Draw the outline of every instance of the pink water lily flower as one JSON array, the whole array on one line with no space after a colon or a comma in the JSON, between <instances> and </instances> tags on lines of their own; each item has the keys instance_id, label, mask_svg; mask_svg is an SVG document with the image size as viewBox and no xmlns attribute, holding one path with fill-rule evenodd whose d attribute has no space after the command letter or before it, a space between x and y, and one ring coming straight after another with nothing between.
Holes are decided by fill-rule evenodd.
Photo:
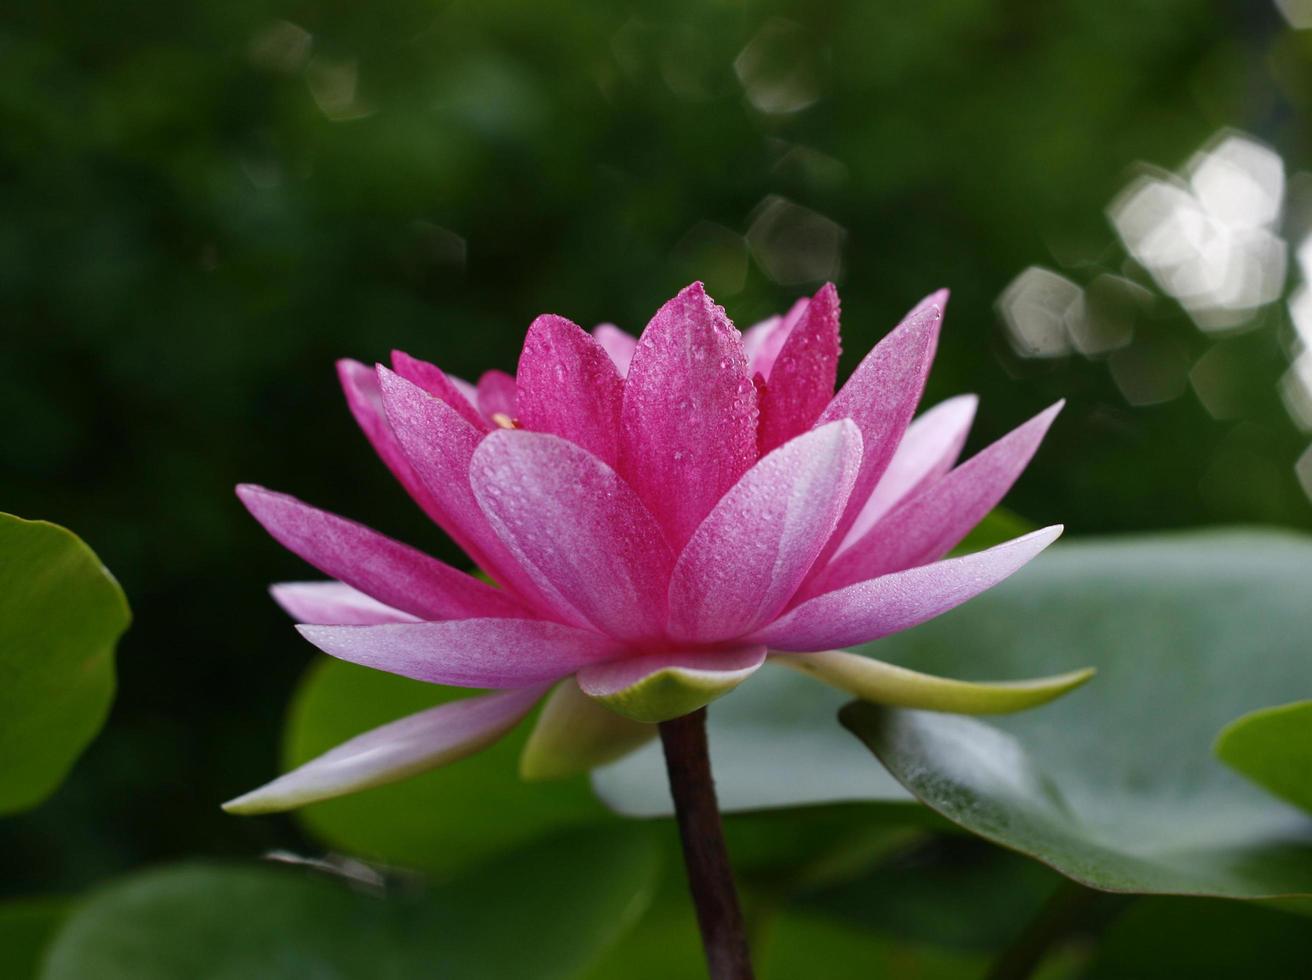
<instances>
[{"instance_id":1,"label":"pink water lily flower","mask_svg":"<svg viewBox=\"0 0 1312 980\"><path fill-rule=\"evenodd\" d=\"M912 421L934 353L946 292L930 295L868 354L836 395L840 302L832 284L742 335L696 282L663 305L637 340L608 324L588 333L562 316L542 315L530 326L515 376L490 371L474 386L399 352L388 369L343 360L338 367L350 408L372 445L417 503L459 544L495 586L351 521L257 486L241 486L238 496L273 537L334 581L276 585L272 591L308 641L334 657L427 682L495 691L444 704L376 729L227 804L237 813L281 810L392 781L464 756L497 740L549 694L521 760L525 777L540 778L576 773L624 754L655 733L655 724L694 711L745 681L770 658L873 701L936 710L979 712L1014 710L1055 697L1086 679L1084 673L1024 682L981 684L931 677L840 650L909 628L955 607L1010 575L1060 535L1056 525L967 556L944 558L997 503L1028 463L1060 406L1053 406L957 466L976 404L971 395L949 399Z\"/></svg>"}]
</instances>

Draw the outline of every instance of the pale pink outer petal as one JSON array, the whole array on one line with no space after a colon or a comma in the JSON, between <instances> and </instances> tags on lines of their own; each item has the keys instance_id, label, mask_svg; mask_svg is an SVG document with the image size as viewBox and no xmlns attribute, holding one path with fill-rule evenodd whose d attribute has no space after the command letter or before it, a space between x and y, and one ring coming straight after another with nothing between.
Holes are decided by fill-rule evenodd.
<instances>
[{"instance_id":1,"label":"pale pink outer petal","mask_svg":"<svg viewBox=\"0 0 1312 980\"><path fill-rule=\"evenodd\" d=\"M808 588L813 595L828 592L850 584L934 561L950 551L1005 495L1029 463L1063 403L1059 402L1009 433L896 508L857 542L832 561Z\"/></svg>"},{"instance_id":2,"label":"pale pink outer petal","mask_svg":"<svg viewBox=\"0 0 1312 980\"><path fill-rule=\"evenodd\" d=\"M490 421L497 415L513 420L517 417L517 390L515 379L503 371L493 370L484 373L480 378L477 385L477 402L480 413Z\"/></svg>"},{"instance_id":3,"label":"pale pink outer petal","mask_svg":"<svg viewBox=\"0 0 1312 980\"><path fill-rule=\"evenodd\" d=\"M477 389L475 385L459 377L452 375L447 375L448 379L455 388L464 398L477 414L477 406L478 396Z\"/></svg>"},{"instance_id":4,"label":"pale pink outer petal","mask_svg":"<svg viewBox=\"0 0 1312 980\"><path fill-rule=\"evenodd\" d=\"M434 620L491 616L526 616L529 610L511 596L410 547L352 521L309 506L296 498L252 485L240 485L236 492L249 511L279 543L324 573L342 581L384 603L424 619Z\"/></svg>"},{"instance_id":5,"label":"pale pink outer petal","mask_svg":"<svg viewBox=\"0 0 1312 980\"><path fill-rule=\"evenodd\" d=\"M789 652L812 652L861 644L917 625L962 603L1005 579L1053 542L1061 534L1062 526L1048 527L981 552L914 568L851 585L805 601L746 641L762 643L774 650Z\"/></svg>"},{"instance_id":6,"label":"pale pink outer petal","mask_svg":"<svg viewBox=\"0 0 1312 980\"><path fill-rule=\"evenodd\" d=\"M593 338L572 322L560 316L547 315L538 317L529 328L517 369L517 419L526 430L554 434L578 444L611 467L618 465L620 418L624 383L609 355Z\"/></svg>"},{"instance_id":7,"label":"pale pink outer petal","mask_svg":"<svg viewBox=\"0 0 1312 980\"><path fill-rule=\"evenodd\" d=\"M837 291L832 284L825 284L803 308L774 360L763 385L758 384L759 404L758 446L761 454L767 453L810 427L832 399L840 354L839 303Z\"/></svg>"},{"instance_id":8,"label":"pale pink outer petal","mask_svg":"<svg viewBox=\"0 0 1312 980\"><path fill-rule=\"evenodd\" d=\"M758 366L758 359L768 340L777 329L782 325L783 317L778 315L774 315L753 325L742 332L744 354L747 359L749 373L754 376L761 373Z\"/></svg>"},{"instance_id":9,"label":"pale pink outer petal","mask_svg":"<svg viewBox=\"0 0 1312 980\"><path fill-rule=\"evenodd\" d=\"M756 460L756 390L747 374L740 336L722 310L706 294L700 282L692 284L659 309L640 339L625 385L620 471L663 525L673 547L680 549L714 504Z\"/></svg>"},{"instance_id":10,"label":"pale pink outer petal","mask_svg":"<svg viewBox=\"0 0 1312 980\"><path fill-rule=\"evenodd\" d=\"M592 336L605 351L614 363L619 374L623 378L627 375L637 343L636 338L612 324L606 323L596 326L592 331Z\"/></svg>"},{"instance_id":11,"label":"pale pink outer petal","mask_svg":"<svg viewBox=\"0 0 1312 980\"><path fill-rule=\"evenodd\" d=\"M708 643L743 635L767 623L786 607L829 537L846 504L861 462L861 437L851 420L840 420L804 433L764 457L731 488L702 522L677 560L669 586L669 633L680 642Z\"/></svg>"},{"instance_id":12,"label":"pale pink outer petal","mask_svg":"<svg viewBox=\"0 0 1312 980\"><path fill-rule=\"evenodd\" d=\"M405 489L427 515L450 533L443 521L444 510L439 500L430 492L411 465L390 426L386 417L376 370L353 360L343 359L337 362L337 371L350 411L374 450Z\"/></svg>"},{"instance_id":13,"label":"pale pink outer petal","mask_svg":"<svg viewBox=\"0 0 1312 980\"><path fill-rule=\"evenodd\" d=\"M320 582L289 582L272 585L269 591L277 603L298 622L325 625L373 625L388 623L416 621L416 617L384 604L342 582L332 581Z\"/></svg>"},{"instance_id":14,"label":"pale pink outer petal","mask_svg":"<svg viewBox=\"0 0 1312 980\"><path fill-rule=\"evenodd\" d=\"M622 645L595 632L545 621L501 618L357 626L297 625L298 631L316 647L339 659L422 681L453 686L499 689L522 687L555 680L570 675L586 665L615 658L622 653Z\"/></svg>"},{"instance_id":15,"label":"pale pink outer petal","mask_svg":"<svg viewBox=\"0 0 1312 980\"><path fill-rule=\"evenodd\" d=\"M378 375L388 420L397 440L419 479L441 504L436 520L482 569L540 611L584 625L584 620L566 608L556 609L551 597L543 596L534 585L532 577L522 569L486 521L469 485L469 463L484 436L447 404L380 366Z\"/></svg>"},{"instance_id":16,"label":"pale pink outer petal","mask_svg":"<svg viewBox=\"0 0 1312 980\"><path fill-rule=\"evenodd\" d=\"M964 446L978 403L975 395L961 395L942 402L917 417L908 428L884 474L867 500L839 550L838 554L861 538L872 526L895 506L950 470Z\"/></svg>"},{"instance_id":17,"label":"pale pink outer petal","mask_svg":"<svg viewBox=\"0 0 1312 980\"><path fill-rule=\"evenodd\" d=\"M758 375L767 379L771 376L777 359L795 327L800 321L810 302L809 297L800 297L783 316L773 317L753 327L744 336L744 347L746 352L750 339L749 372L752 376Z\"/></svg>"},{"instance_id":18,"label":"pale pink outer petal","mask_svg":"<svg viewBox=\"0 0 1312 980\"><path fill-rule=\"evenodd\" d=\"M474 454L469 473L473 491L490 524L522 566L532 573L541 591L560 597L594 626L612 636L634 641L659 637L665 622L666 589L674 559L658 523L635 493L609 466L582 448L557 436L521 430L502 430L489 435Z\"/></svg>"},{"instance_id":19,"label":"pale pink outer petal","mask_svg":"<svg viewBox=\"0 0 1312 980\"><path fill-rule=\"evenodd\" d=\"M878 343L862 361L819 418L817 425L850 417L862 431L863 451L861 469L846 510L834 534L815 565L817 569L823 568L854 522L864 503L884 473L911 420L922 393L935 352L946 291L940 291L923 300L895 329Z\"/></svg>"},{"instance_id":20,"label":"pale pink outer petal","mask_svg":"<svg viewBox=\"0 0 1312 980\"><path fill-rule=\"evenodd\" d=\"M465 698L433 707L361 734L259 788L224 804L225 811L248 814L278 812L397 781L454 762L486 747L500 738L528 713L547 687L540 686L487 695Z\"/></svg>"},{"instance_id":21,"label":"pale pink outer petal","mask_svg":"<svg viewBox=\"0 0 1312 980\"><path fill-rule=\"evenodd\" d=\"M394 372L455 409L463 418L480 431L488 431L492 426L479 412L476 406L477 394L467 382L459 382L468 390L462 390L456 382L435 365L412 357L404 352L395 349L390 356Z\"/></svg>"}]
</instances>

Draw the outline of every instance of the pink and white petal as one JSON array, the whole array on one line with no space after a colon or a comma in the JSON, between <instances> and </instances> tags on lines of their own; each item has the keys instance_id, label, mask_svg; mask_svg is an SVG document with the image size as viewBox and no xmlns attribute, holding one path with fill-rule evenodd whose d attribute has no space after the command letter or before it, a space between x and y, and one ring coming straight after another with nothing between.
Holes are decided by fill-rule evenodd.
<instances>
[{"instance_id":1,"label":"pink and white petal","mask_svg":"<svg viewBox=\"0 0 1312 980\"><path fill-rule=\"evenodd\" d=\"M901 504L872 528L860 540L838 556L815 579L811 594L820 594L857 582L935 561L949 551L998 504L1028 464L1062 405L1060 401L1002 438Z\"/></svg>"},{"instance_id":2,"label":"pink and white petal","mask_svg":"<svg viewBox=\"0 0 1312 980\"><path fill-rule=\"evenodd\" d=\"M440 514L435 519L481 568L540 612L584 625L584 620L565 606L557 610L553 597L543 595L490 527L470 488L469 468L474 452L485 436L451 407L385 368L378 367L378 376L389 423L399 444L423 485L440 501Z\"/></svg>"},{"instance_id":3,"label":"pink and white petal","mask_svg":"<svg viewBox=\"0 0 1312 980\"><path fill-rule=\"evenodd\" d=\"M311 643L330 655L346 661L430 683L495 689L518 688L557 680L591 664L615 658L623 650L619 644L595 632L540 620L512 619L471 619L452 621L353 626L297 625L298 631Z\"/></svg>"},{"instance_id":4,"label":"pink and white petal","mask_svg":"<svg viewBox=\"0 0 1312 980\"><path fill-rule=\"evenodd\" d=\"M392 368L395 373L435 397L439 398L460 414L468 422L480 431L487 431L491 428L490 424L479 412L476 406L477 393L468 383L451 378L435 365L412 357L404 352L395 349L391 355Z\"/></svg>"},{"instance_id":5,"label":"pink and white petal","mask_svg":"<svg viewBox=\"0 0 1312 980\"><path fill-rule=\"evenodd\" d=\"M758 359L772 334L782 326L783 316L776 315L767 318L742 331L744 355L747 359L749 373L754 376L762 373L758 366Z\"/></svg>"},{"instance_id":6,"label":"pink and white petal","mask_svg":"<svg viewBox=\"0 0 1312 980\"><path fill-rule=\"evenodd\" d=\"M625 756L656 736L659 730L653 725L638 722L614 712L581 692L574 678L565 678L553 691L546 701L520 756L519 770L521 778L530 781L554 780L581 774Z\"/></svg>"},{"instance_id":7,"label":"pink and white petal","mask_svg":"<svg viewBox=\"0 0 1312 980\"><path fill-rule=\"evenodd\" d=\"M496 742L529 712L546 688L542 686L456 700L431 708L361 734L259 788L225 803L222 808L231 813L252 814L280 812L401 780L464 758Z\"/></svg>"},{"instance_id":8,"label":"pink and white petal","mask_svg":"<svg viewBox=\"0 0 1312 980\"><path fill-rule=\"evenodd\" d=\"M756 460L756 391L747 373L740 335L724 313L706 294L700 283L694 283L664 305L647 326L636 350L625 385L622 415L621 472L664 526L672 546L680 549L717 501Z\"/></svg>"},{"instance_id":9,"label":"pink and white petal","mask_svg":"<svg viewBox=\"0 0 1312 980\"><path fill-rule=\"evenodd\" d=\"M412 548L357 523L310 506L290 496L251 485L239 485L236 493L251 513L279 543L321 571L393 607L423 619L433 620L491 616L528 616L526 608L513 597Z\"/></svg>"},{"instance_id":10,"label":"pink and white petal","mask_svg":"<svg viewBox=\"0 0 1312 980\"><path fill-rule=\"evenodd\" d=\"M895 506L950 470L965 443L979 400L975 395L962 395L941 402L915 419L908 428L884 474L867 500L837 553L841 555L844 549L854 543Z\"/></svg>"},{"instance_id":11,"label":"pink and white petal","mask_svg":"<svg viewBox=\"0 0 1312 980\"><path fill-rule=\"evenodd\" d=\"M815 567L823 568L854 522L864 503L884 473L903 437L922 394L935 351L943 312L937 301L947 296L945 290L923 300L896 328L872 349L822 413L817 425L843 418L851 418L861 430L863 445L862 466L846 511Z\"/></svg>"},{"instance_id":12,"label":"pink and white petal","mask_svg":"<svg viewBox=\"0 0 1312 980\"><path fill-rule=\"evenodd\" d=\"M270 592L277 603L297 622L321 625L373 625L388 623L416 621L416 617L384 604L342 582L327 581L323 582L290 582L271 585Z\"/></svg>"},{"instance_id":13,"label":"pink and white petal","mask_svg":"<svg viewBox=\"0 0 1312 980\"><path fill-rule=\"evenodd\" d=\"M499 430L486 438L473 456L469 474L474 493L495 532L544 593L559 597L600 631L629 641L660 637L665 623L666 594L673 557L659 525L627 483L600 459L573 443L552 435L522 430Z\"/></svg>"},{"instance_id":14,"label":"pink and white petal","mask_svg":"<svg viewBox=\"0 0 1312 980\"><path fill-rule=\"evenodd\" d=\"M752 336L752 349L749 355L749 373L768 379L772 374L776 361L792 332L800 321L810 302L809 298L801 296L783 316L771 318L756 326L767 328ZM748 337L744 335L744 346L746 351Z\"/></svg>"},{"instance_id":15,"label":"pink and white petal","mask_svg":"<svg viewBox=\"0 0 1312 980\"><path fill-rule=\"evenodd\" d=\"M803 308L768 371L762 373L766 379L764 386L760 386L758 445L761 454L767 453L810 427L833 398L840 348L838 293L832 284L825 284Z\"/></svg>"},{"instance_id":16,"label":"pink and white petal","mask_svg":"<svg viewBox=\"0 0 1312 980\"><path fill-rule=\"evenodd\" d=\"M750 641L784 652L813 652L865 643L918 625L961 604L1007 578L1058 538L1063 528L1056 524L978 553L926 565L865 581L804 601L771 624L749 637Z\"/></svg>"},{"instance_id":17,"label":"pink and white petal","mask_svg":"<svg viewBox=\"0 0 1312 980\"><path fill-rule=\"evenodd\" d=\"M442 505L415 472L387 421L376 371L372 368L348 358L337 361L337 371L350 411L373 448L407 492L432 520L441 524Z\"/></svg>"},{"instance_id":18,"label":"pink and white petal","mask_svg":"<svg viewBox=\"0 0 1312 980\"><path fill-rule=\"evenodd\" d=\"M481 376L477 385L477 402L479 411L486 418L493 421L496 415L512 420L517 419L517 390L515 379L505 372L492 369Z\"/></svg>"},{"instance_id":19,"label":"pink and white petal","mask_svg":"<svg viewBox=\"0 0 1312 980\"><path fill-rule=\"evenodd\" d=\"M592 332L593 337L612 360L621 378L627 375L637 343L636 338L611 323L597 325Z\"/></svg>"},{"instance_id":20,"label":"pink and white petal","mask_svg":"<svg viewBox=\"0 0 1312 980\"><path fill-rule=\"evenodd\" d=\"M538 317L529 328L517 369L517 418L524 429L556 435L576 443L612 467L618 465L620 418L624 383L609 355L593 338L572 322L560 316L547 315Z\"/></svg>"},{"instance_id":21,"label":"pink and white petal","mask_svg":"<svg viewBox=\"0 0 1312 980\"><path fill-rule=\"evenodd\" d=\"M576 677L581 690L610 709L636 721L654 724L695 711L733 689L754 673L765 662L766 650L764 646L751 646L733 650L655 653L628 657L583 668Z\"/></svg>"},{"instance_id":22,"label":"pink and white petal","mask_svg":"<svg viewBox=\"0 0 1312 980\"><path fill-rule=\"evenodd\" d=\"M709 643L744 635L771 621L787 606L832 532L845 507L861 463L861 439L855 424L845 419L819 427L792 440L760 460L721 499L693 535L676 562L669 586L669 634L678 642Z\"/></svg>"}]
</instances>

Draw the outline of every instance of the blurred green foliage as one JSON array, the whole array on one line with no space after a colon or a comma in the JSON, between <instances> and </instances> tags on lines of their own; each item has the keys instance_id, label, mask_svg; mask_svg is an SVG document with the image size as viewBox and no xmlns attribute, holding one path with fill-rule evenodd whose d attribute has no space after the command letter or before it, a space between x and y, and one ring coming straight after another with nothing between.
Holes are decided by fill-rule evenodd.
<instances>
[{"instance_id":1,"label":"blurred green foliage","mask_svg":"<svg viewBox=\"0 0 1312 980\"><path fill-rule=\"evenodd\" d=\"M1071 404L1009 505L1039 523L1063 520L1076 533L1244 520L1308 526L1312 513L1291 472L1302 445L1273 388L1283 364L1274 323L1239 339L1247 399L1240 419L1215 422L1189 393L1155 408L1129 409L1098 362L1019 363L1007 353L991 304L1010 278L1030 263L1120 264L1103 211L1137 159L1175 165L1221 125L1241 126L1279 147L1292 166L1306 160L1309 45L1261 2L932 0L912 5L860 2L481 2L110 4L17 2L0 19L0 409L10 421L0 458L3 507L74 526L118 574L139 615L120 657L122 693L109 729L58 795L37 813L0 824L0 891L71 888L150 860L303 845L289 820L234 821L217 804L274 772L284 702L311 655L263 592L266 582L308 575L245 516L230 493L238 480L262 481L457 559L370 454L339 399L331 364L336 357L380 358L400 346L464 376L514 364L524 326L543 310L638 330L662 299L699 276L741 325L781 307L814 282L776 282L769 248L748 249L741 237L773 194L826 217L840 229L848 367L920 296L943 284L954 293L929 399L971 389L983 395L976 446L1060 395ZM733 62L762 32L781 52L782 92L815 99L792 113L763 112L746 99ZM1197 354L1205 343L1165 300L1149 324Z\"/></svg>"}]
</instances>

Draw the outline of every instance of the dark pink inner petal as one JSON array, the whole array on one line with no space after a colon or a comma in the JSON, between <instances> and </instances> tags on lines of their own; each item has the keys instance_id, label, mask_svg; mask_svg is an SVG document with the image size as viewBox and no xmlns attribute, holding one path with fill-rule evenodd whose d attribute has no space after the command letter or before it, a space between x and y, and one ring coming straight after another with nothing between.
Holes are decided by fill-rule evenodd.
<instances>
[{"instance_id":1,"label":"dark pink inner petal","mask_svg":"<svg viewBox=\"0 0 1312 980\"><path fill-rule=\"evenodd\" d=\"M517 420L524 429L553 434L569 440L592 453L612 468L618 463L623 381L610 357L594 338L566 318L549 315L538 317L528 331L517 372Z\"/></svg>"},{"instance_id":2,"label":"dark pink inner petal","mask_svg":"<svg viewBox=\"0 0 1312 980\"><path fill-rule=\"evenodd\" d=\"M514 378L502 371L493 370L485 373L480 377L477 386L478 409L485 418L497 425L503 426L517 418L517 386Z\"/></svg>"},{"instance_id":3,"label":"dark pink inner petal","mask_svg":"<svg viewBox=\"0 0 1312 980\"><path fill-rule=\"evenodd\" d=\"M399 375L450 406L478 430L487 432L491 427L490 423L481 415L473 402L443 371L431 363L414 358L398 349L391 354L393 370Z\"/></svg>"},{"instance_id":4,"label":"dark pink inner petal","mask_svg":"<svg viewBox=\"0 0 1312 980\"><path fill-rule=\"evenodd\" d=\"M756 460L757 395L747 372L740 336L722 310L706 294L700 282L692 284L661 308L643 333L626 379L622 413L621 472L664 526L672 546L680 549L717 501Z\"/></svg>"},{"instance_id":5,"label":"dark pink inner petal","mask_svg":"<svg viewBox=\"0 0 1312 980\"><path fill-rule=\"evenodd\" d=\"M764 382L757 385L760 390L758 437L759 452L763 455L809 428L832 399L840 353L839 302L835 287L828 283L802 309L768 371L761 371Z\"/></svg>"}]
</instances>

